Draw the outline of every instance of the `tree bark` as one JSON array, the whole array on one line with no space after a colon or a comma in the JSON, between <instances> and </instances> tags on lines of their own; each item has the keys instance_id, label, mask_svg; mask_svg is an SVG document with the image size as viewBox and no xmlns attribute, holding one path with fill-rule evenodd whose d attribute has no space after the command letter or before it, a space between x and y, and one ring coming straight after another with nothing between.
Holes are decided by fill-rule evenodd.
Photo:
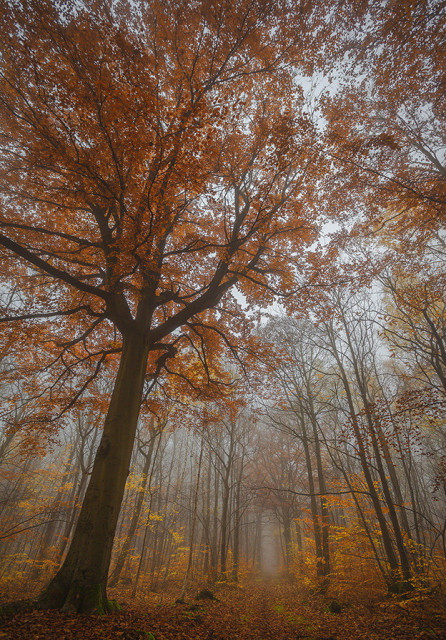
<instances>
[{"instance_id":1,"label":"tree bark","mask_svg":"<svg viewBox=\"0 0 446 640\"><path fill-rule=\"evenodd\" d=\"M124 336L122 355L100 444L97 451L89 483L70 547L64 562L59 570L39 599L39 606L82 612L107 612L114 606L107 600L106 587L113 542L130 463L140 409L148 352L146 341L140 333L133 331Z\"/></svg>"}]
</instances>

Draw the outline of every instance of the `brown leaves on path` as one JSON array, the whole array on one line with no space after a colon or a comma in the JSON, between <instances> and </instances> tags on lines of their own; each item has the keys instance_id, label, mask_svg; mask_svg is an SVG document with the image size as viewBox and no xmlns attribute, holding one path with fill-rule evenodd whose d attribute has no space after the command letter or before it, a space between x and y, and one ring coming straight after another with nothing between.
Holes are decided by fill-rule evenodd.
<instances>
[{"instance_id":1,"label":"brown leaves on path","mask_svg":"<svg viewBox=\"0 0 446 640\"><path fill-rule=\"evenodd\" d=\"M170 597L148 594L131 603L125 604L121 612L106 616L75 615L58 611L36 611L19 614L5 621L0 631L0 640L123 640L372 640L444 640L446 636L446 610L443 603L418 596L409 600L399 601L391 599L366 603L341 603L341 611L335 614L330 612L328 597L310 594L299 586L277 581L250 582L242 587L231 587L222 583L214 590L218 600L197 600L190 598L183 604L173 603L174 596Z\"/></svg>"}]
</instances>

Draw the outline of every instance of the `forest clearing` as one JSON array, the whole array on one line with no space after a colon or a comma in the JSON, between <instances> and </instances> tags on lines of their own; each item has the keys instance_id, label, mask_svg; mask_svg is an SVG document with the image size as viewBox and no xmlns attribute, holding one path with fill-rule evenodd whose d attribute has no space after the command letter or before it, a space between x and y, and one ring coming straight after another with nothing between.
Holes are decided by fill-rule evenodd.
<instances>
[{"instance_id":1,"label":"forest clearing","mask_svg":"<svg viewBox=\"0 0 446 640\"><path fill-rule=\"evenodd\" d=\"M3 620L0 638L91 638L141 640L189 638L345 640L436 639L445 638L446 571L446 0L0 0L0 613Z\"/></svg>"}]
</instances>

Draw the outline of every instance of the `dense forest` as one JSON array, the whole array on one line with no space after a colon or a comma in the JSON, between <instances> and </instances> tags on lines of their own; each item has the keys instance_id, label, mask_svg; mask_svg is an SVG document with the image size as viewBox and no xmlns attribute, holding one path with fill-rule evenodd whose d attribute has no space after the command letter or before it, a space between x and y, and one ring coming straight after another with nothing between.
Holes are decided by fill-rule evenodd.
<instances>
[{"instance_id":1,"label":"dense forest","mask_svg":"<svg viewBox=\"0 0 446 640\"><path fill-rule=\"evenodd\" d=\"M170 640L174 638L309 640L443 638L446 621L446 237L444 226L446 195L446 3L442 0L84 0L0 0L0 338L0 594L4 627L0 638L123 638L127 640Z\"/></svg>"}]
</instances>

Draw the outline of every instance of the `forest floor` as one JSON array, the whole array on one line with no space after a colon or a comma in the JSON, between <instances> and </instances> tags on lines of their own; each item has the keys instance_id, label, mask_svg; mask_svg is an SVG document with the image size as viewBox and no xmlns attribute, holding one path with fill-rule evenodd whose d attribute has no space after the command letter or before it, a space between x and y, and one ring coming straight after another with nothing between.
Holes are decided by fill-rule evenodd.
<instances>
[{"instance_id":1,"label":"forest floor","mask_svg":"<svg viewBox=\"0 0 446 640\"><path fill-rule=\"evenodd\" d=\"M53 611L33 611L16 615L0 623L0 640L446 640L446 604L444 598L418 595L405 600L393 598L351 602L338 601L339 607L326 597L315 595L295 584L277 580L247 582L243 587L219 584L214 589L216 600L198 600L192 597L184 603L175 603L172 596L150 593L133 600L123 592L112 593L123 605L121 612L103 616L79 615ZM0 593L0 601L5 602L5 593ZM338 612L330 612L330 607Z\"/></svg>"}]
</instances>

